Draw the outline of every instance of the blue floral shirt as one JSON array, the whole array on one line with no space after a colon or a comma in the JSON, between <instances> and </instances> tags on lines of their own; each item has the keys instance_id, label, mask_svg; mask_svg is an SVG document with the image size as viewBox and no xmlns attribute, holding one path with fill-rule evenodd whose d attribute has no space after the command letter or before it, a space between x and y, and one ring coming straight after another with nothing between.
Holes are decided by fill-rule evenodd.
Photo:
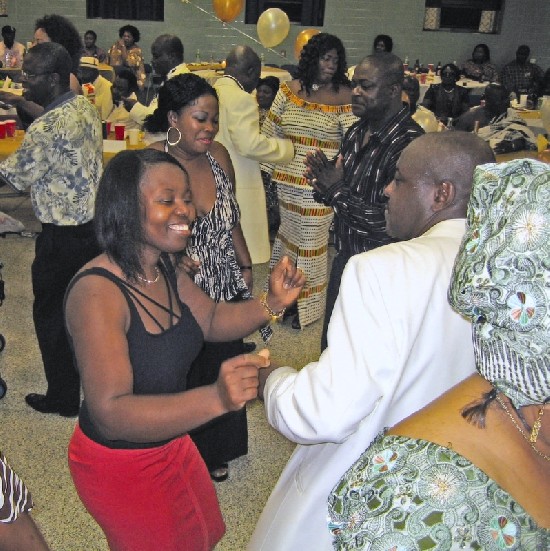
<instances>
[{"instance_id":1,"label":"blue floral shirt","mask_svg":"<svg viewBox=\"0 0 550 551\"><path fill-rule=\"evenodd\" d=\"M35 214L42 223L51 223L57 225L81 225L93 219L96 189L103 169L101 120L97 111L84 96L76 96L70 91L47 107L43 114L30 125L19 149L7 159L0 164L0 174L10 185L21 191L31 187L31 199Z\"/></svg>"},{"instance_id":2,"label":"blue floral shirt","mask_svg":"<svg viewBox=\"0 0 550 551\"><path fill-rule=\"evenodd\" d=\"M483 550L487 551L508 550L542 551L550 549L550 531L539 527L534 520L512 497L472 463L452 450L428 441L399 436L381 434L345 474L329 496L329 528L334 536L333 545L338 550L406 551L419 550Z\"/></svg>"}]
</instances>

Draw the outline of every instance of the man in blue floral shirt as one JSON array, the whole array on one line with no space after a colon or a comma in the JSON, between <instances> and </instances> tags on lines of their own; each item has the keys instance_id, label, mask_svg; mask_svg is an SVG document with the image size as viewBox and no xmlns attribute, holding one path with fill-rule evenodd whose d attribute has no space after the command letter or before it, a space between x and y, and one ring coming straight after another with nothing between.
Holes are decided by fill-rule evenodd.
<instances>
[{"instance_id":1,"label":"man in blue floral shirt","mask_svg":"<svg viewBox=\"0 0 550 551\"><path fill-rule=\"evenodd\" d=\"M32 393L25 398L28 405L43 413L57 413L63 416L74 416L78 414L80 401L79 377L73 364L71 350L65 333L63 315L63 299L66 287L73 276L84 264L99 253L93 227L93 220L95 195L102 169L102 134L101 121L97 111L83 96L76 96L69 88L71 60L66 50L58 44L49 42L35 45L24 58L22 76L25 99L44 107L43 113L29 127L20 148L0 165L1 185L7 183L19 191L29 188L35 214L42 224L42 230L36 241L35 256L32 267L32 281L34 297L33 318L44 366L48 387L45 395Z\"/></svg>"}]
</instances>

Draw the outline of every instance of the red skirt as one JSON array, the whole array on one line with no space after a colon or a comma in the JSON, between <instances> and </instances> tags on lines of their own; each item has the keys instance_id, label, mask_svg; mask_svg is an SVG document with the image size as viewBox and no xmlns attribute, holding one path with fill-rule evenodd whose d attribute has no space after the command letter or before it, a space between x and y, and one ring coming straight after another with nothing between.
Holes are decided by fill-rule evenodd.
<instances>
[{"instance_id":1,"label":"red skirt","mask_svg":"<svg viewBox=\"0 0 550 551\"><path fill-rule=\"evenodd\" d=\"M103 530L112 551L205 551L212 550L226 531L214 487L206 467L195 446L188 436L177 438L162 446L148 449L111 449L94 442L85 435L77 424L69 446L69 468L79 496L86 508Z\"/></svg>"}]
</instances>

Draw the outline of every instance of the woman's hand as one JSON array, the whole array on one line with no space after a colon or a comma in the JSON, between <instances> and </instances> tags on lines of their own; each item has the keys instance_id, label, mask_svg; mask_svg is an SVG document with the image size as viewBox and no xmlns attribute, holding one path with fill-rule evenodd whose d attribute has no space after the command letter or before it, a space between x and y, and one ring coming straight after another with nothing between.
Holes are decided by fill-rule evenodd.
<instances>
[{"instance_id":1,"label":"woman's hand","mask_svg":"<svg viewBox=\"0 0 550 551\"><path fill-rule=\"evenodd\" d=\"M277 312L292 305L297 299L306 281L305 275L302 270L294 265L287 256L283 256L273 268L269 278L269 288L267 301L271 309Z\"/></svg>"},{"instance_id":2,"label":"woman's hand","mask_svg":"<svg viewBox=\"0 0 550 551\"><path fill-rule=\"evenodd\" d=\"M259 378L259 369L268 367L270 364L269 360L265 353L260 354L245 354L228 359L222 363L218 379L215 383L220 400L224 408L228 411L236 411L244 407L247 402L256 398L258 394Z\"/></svg>"}]
</instances>

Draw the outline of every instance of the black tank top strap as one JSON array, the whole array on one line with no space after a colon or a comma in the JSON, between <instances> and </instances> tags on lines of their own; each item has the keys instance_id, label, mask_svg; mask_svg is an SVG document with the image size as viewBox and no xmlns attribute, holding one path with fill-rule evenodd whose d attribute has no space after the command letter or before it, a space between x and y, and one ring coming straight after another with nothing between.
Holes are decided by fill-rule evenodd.
<instances>
[{"instance_id":1,"label":"black tank top strap","mask_svg":"<svg viewBox=\"0 0 550 551\"><path fill-rule=\"evenodd\" d=\"M149 310L142 300L144 299L154 305L168 313L170 317L170 327L174 326L180 318L180 314L177 314L174 310L172 291L177 292L175 285L175 271L169 260L164 259L160 264L160 268L164 275L168 293L169 303L167 307L148 296L135 286L125 281L108 270L98 267L88 269L77 274L71 281L67 289L65 297L67 297L70 290L78 280L87 275L97 275L105 277L117 285L125 297L130 306L134 308L137 303L153 322L158 326L161 331L165 331L166 329ZM167 261L173 273L171 275L167 265Z\"/></svg>"}]
</instances>

